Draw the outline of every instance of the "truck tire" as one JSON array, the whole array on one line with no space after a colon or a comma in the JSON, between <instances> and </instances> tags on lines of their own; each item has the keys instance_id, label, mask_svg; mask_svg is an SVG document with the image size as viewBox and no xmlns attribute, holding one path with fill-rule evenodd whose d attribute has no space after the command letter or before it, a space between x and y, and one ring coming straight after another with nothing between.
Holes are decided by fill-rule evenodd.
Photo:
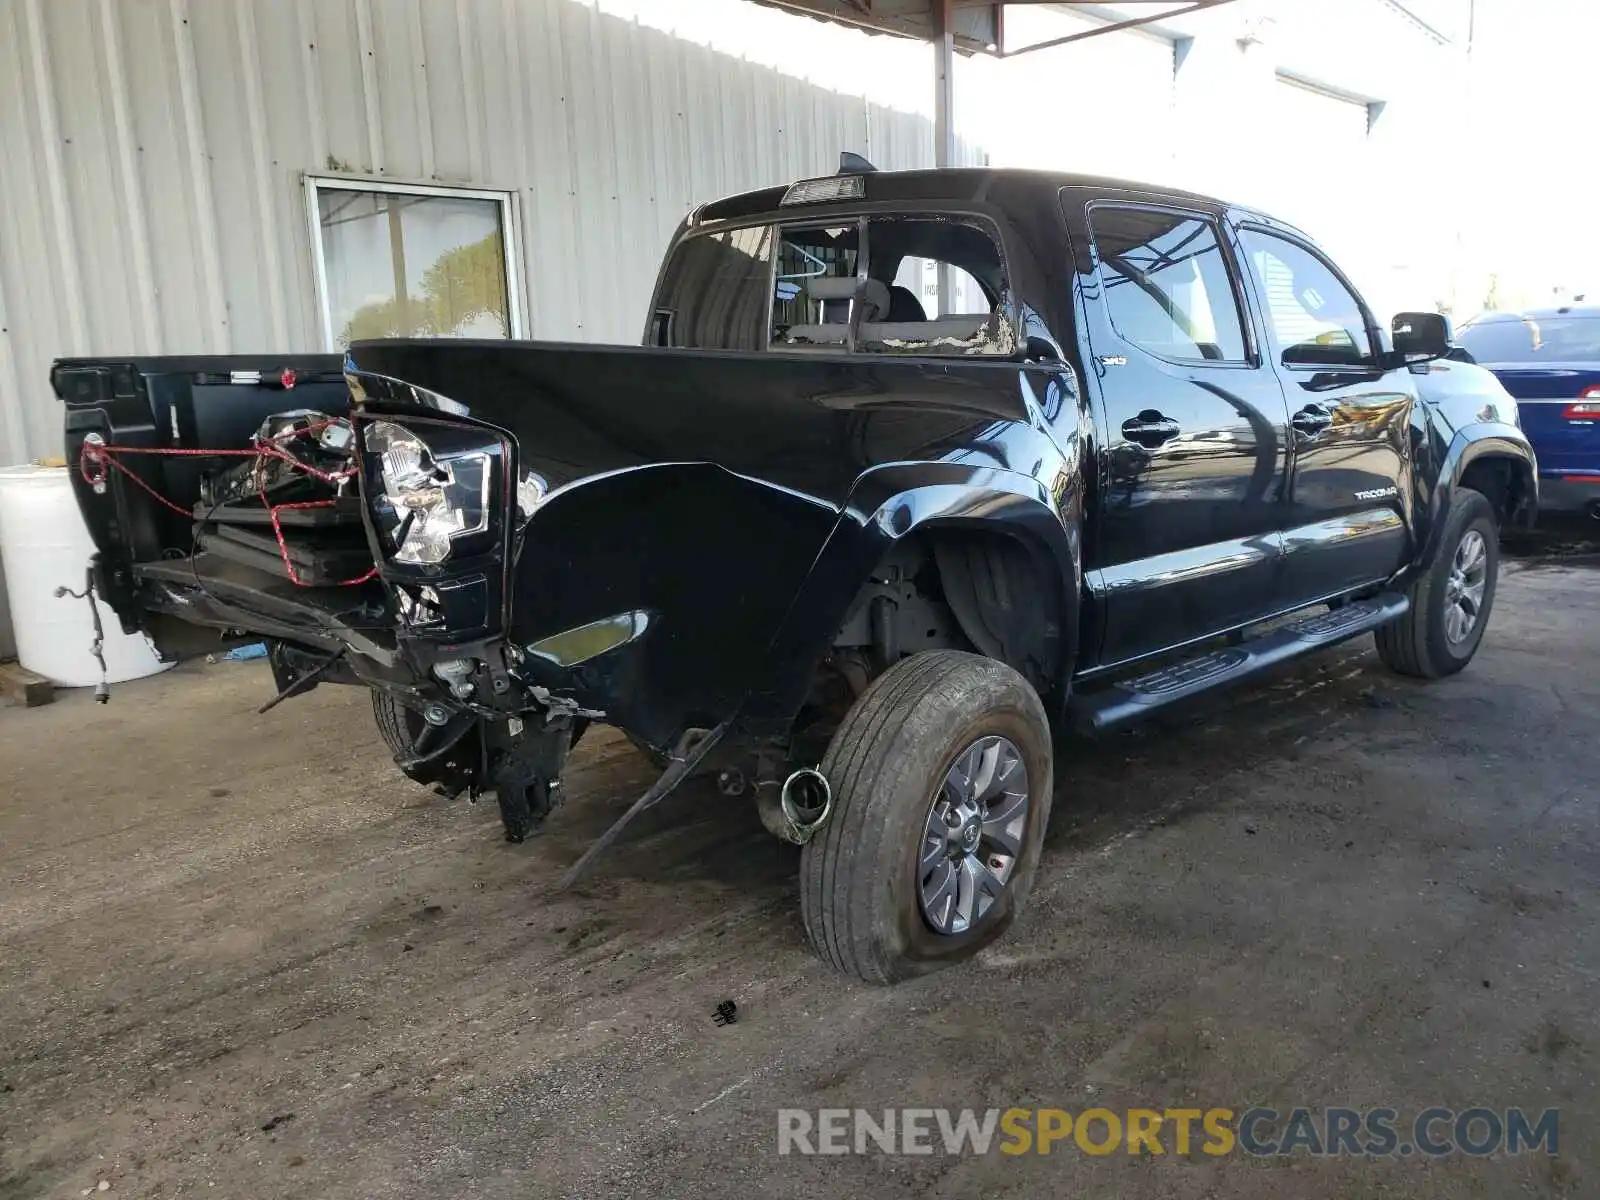
<instances>
[{"instance_id":1,"label":"truck tire","mask_svg":"<svg viewBox=\"0 0 1600 1200\"><path fill-rule=\"evenodd\" d=\"M1497 520L1487 497L1472 489L1459 488L1453 497L1436 561L1409 587L1410 609L1402 618L1375 631L1376 648L1383 662L1398 674L1434 680L1460 671L1471 661L1482 639L1491 614L1496 587L1499 553Z\"/></svg>"},{"instance_id":2,"label":"truck tire","mask_svg":"<svg viewBox=\"0 0 1600 1200\"><path fill-rule=\"evenodd\" d=\"M905 658L874 681L851 708L828 747L819 768L832 789L832 813L801 854L801 908L808 936L823 958L837 969L871 984L889 984L969 958L1006 932L1032 888L1052 800L1053 758L1049 723L1034 688L1010 666L971 653L940 649Z\"/></svg>"},{"instance_id":3,"label":"truck tire","mask_svg":"<svg viewBox=\"0 0 1600 1200\"><path fill-rule=\"evenodd\" d=\"M385 743L396 758L410 754L412 746L424 723L420 713L403 705L391 694L374 688L370 690L375 722Z\"/></svg>"}]
</instances>

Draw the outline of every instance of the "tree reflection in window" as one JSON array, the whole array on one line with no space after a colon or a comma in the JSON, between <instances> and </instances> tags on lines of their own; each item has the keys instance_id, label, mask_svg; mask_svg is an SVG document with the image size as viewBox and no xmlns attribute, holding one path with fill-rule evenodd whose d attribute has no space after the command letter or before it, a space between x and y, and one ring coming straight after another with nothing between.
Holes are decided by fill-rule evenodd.
<instances>
[{"instance_id":1,"label":"tree reflection in window","mask_svg":"<svg viewBox=\"0 0 1600 1200\"><path fill-rule=\"evenodd\" d=\"M318 203L331 323L343 345L361 339L393 337L506 337L511 335L502 203L495 199L318 188Z\"/></svg>"}]
</instances>

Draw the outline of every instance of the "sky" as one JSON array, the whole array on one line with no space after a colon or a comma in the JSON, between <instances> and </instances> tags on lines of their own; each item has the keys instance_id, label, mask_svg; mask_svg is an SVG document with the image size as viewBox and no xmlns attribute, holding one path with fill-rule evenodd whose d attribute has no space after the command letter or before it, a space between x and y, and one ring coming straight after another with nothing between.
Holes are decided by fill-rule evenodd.
<instances>
[{"instance_id":1,"label":"sky","mask_svg":"<svg viewBox=\"0 0 1600 1200\"><path fill-rule=\"evenodd\" d=\"M1596 55L1600 47L1600 6L1585 0L1478 0L1472 53L1471 92L1459 134L1462 146L1461 194L1467 217L1463 254L1470 262L1499 274L1502 305L1547 300L1555 287L1600 299L1600 196L1600 159L1595 155Z\"/></svg>"},{"instance_id":2,"label":"sky","mask_svg":"<svg viewBox=\"0 0 1600 1200\"><path fill-rule=\"evenodd\" d=\"M1600 221L1595 218L1600 169L1592 150L1600 28L1600 0L1439 0L1443 12L1475 11L1470 91L1450 125L1440 129L1438 144L1417 147L1416 169L1452 175L1463 230L1451 265L1456 316L1471 317L1490 297L1489 277L1501 306L1530 305L1583 292L1600 299ZM930 54L926 46L898 39L873 37L734 0L590 0L606 11L665 29L841 91L862 94L879 103L931 115ZM1048 95L1059 94L1063 81L1060 56L1051 61L1022 58L1005 64L1010 87L993 87L994 63L965 60L957 68L958 124L1007 165L1064 165L1020 162L1005 137L1021 83ZM1173 168L1116 160L1116 150L1133 156L1147 137L1097 138L1078 147L1079 168L1144 178ZM1095 72L1115 76L1121 67L1104 46L1076 57L1071 78ZM1249 0L1257 10L1291 12L1301 0ZM1029 16L1014 8L1008 31L1015 33ZM1124 113L1137 135L1144 127Z\"/></svg>"}]
</instances>

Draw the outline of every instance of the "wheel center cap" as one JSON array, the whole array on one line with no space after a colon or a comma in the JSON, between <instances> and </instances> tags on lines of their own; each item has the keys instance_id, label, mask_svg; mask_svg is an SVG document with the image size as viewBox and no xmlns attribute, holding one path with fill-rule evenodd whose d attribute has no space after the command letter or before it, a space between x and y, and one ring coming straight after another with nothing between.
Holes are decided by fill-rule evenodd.
<instances>
[{"instance_id":1,"label":"wheel center cap","mask_svg":"<svg viewBox=\"0 0 1600 1200\"><path fill-rule=\"evenodd\" d=\"M958 840L962 851L969 853L976 849L981 835L981 823L975 817L968 820L961 829Z\"/></svg>"}]
</instances>

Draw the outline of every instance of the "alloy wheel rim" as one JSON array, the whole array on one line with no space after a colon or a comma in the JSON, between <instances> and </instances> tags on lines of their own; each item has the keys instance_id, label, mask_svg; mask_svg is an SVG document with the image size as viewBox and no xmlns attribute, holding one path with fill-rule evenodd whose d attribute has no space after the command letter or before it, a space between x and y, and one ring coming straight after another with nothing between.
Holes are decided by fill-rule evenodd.
<instances>
[{"instance_id":1,"label":"alloy wheel rim","mask_svg":"<svg viewBox=\"0 0 1600 1200\"><path fill-rule=\"evenodd\" d=\"M1444 618L1446 636L1451 644L1459 644L1467 640L1481 621L1488 576L1487 544L1481 532L1472 528L1463 536L1454 555L1446 588Z\"/></svg>"},{"instance_id":2,"label":"alloy wheel rim","mask_svg":"<svg viewBox=\"0 0 1600 1200\"><path fill-rule=\"evenodd\" d=\"M952 937L967 932L999 901L1013 876L1022 851L1029 803L1029 781L1026 765L1017 747L1007 738L991 734L977 739L956 755L932 801L925 824L917 862L918 899L924 920L935 933Z\"/></svg>"}]
</instances>

